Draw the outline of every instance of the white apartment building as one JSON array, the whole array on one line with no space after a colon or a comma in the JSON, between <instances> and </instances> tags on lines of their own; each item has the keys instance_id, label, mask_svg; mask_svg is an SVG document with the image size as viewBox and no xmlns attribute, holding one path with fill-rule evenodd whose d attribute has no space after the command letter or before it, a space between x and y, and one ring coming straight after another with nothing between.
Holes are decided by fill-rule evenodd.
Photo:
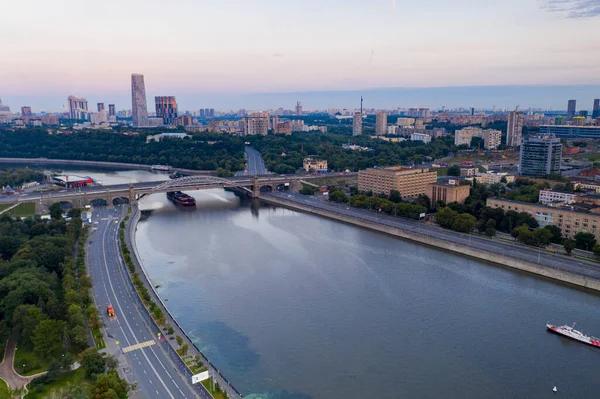
<instances>
[{"instance_id":1,"label":"white apartment building","mask_svg":"<svg viewBox=\"0 0 600 399\"><path fill-rule=\"evenodd\" d=\"M503 178L505 178L507 184L515 182L515 176L507 173L501 172L489 172L485 173L476 173L475 176L477 183L484 184L490 184L501 183Z\"/></svg>"},{"instance_id":2,"label":"white apartment building","mask_svg":"<svg viewBox=\"0 0 600 399\"><path fill-rule=\"evenodd\" d=\"M421 141L427 144L431 142L431 136L425 133L420 133L416 132L411 134L410 139L412 141Z\"/></svg>"},{"instance_id":3,"label":"white apartment building","mask_svg":"<svg viewBox=\"0 0 600 399\"><path fill-rule=\"evenodd\" d=\"M454 143L456 146L465 145L470 146L473 137L482 137L483 133L482 129L474 127L466 127L455 132L455 139Z\"/></svg>"},{"instance_id":4,"label":"white apartment building","mask_svg":"<svg viewBox=\"0 0 600 399\"><path fill-rule=\"evenodd\" d=\"M556 201L563 202L569 204L576 202L576 198L578 197L578 194L573 192L568 192L548 190L540 190L539 195L539 203L546 204L551 203Z\"/></svg>"}]
</instances>

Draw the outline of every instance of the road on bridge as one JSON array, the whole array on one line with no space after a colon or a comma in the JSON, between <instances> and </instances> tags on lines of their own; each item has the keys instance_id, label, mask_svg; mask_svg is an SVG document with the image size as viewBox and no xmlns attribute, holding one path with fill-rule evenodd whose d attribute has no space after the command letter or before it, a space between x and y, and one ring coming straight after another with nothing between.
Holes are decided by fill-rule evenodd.
<instances>
[{"instance_id":1,"label":"road on bridge","mask_svg":"<svg viewBox=\"0 0 600 399\"><path fill-rule=\"evenodd\" d=\"M247 176L266 175L270 174L265 165L264 161L260 152L249 146L245 146L245 155L247 163L244 171L237 172L235 176Z\"/></svg>"},{"instance_id":2,"label":"road on bridge","mask_svg":"<svg viewBox=\"0 0 600 399\"><path fill-rule=\"evenodd\" d=\"M141 305L131 284L121 257L118 239L119 224L126 212L127 206L113 208L99 208L93 211L92 221L94 227L89 239L88 260L88 270L93 282L93 296L105 324L105 339L108 353L115 354L120 362L120 370L130 383L137 383L135 396L146 398L211 398L202 385L191 386L191 382L185 379L175 363L170 358L167 346L169 342L161 342L158 337L159 330L153 325L144 309L137 308ZM109 303L114 308L115 316L109 318L106 310Z\"/></svg>"}]
</instances>

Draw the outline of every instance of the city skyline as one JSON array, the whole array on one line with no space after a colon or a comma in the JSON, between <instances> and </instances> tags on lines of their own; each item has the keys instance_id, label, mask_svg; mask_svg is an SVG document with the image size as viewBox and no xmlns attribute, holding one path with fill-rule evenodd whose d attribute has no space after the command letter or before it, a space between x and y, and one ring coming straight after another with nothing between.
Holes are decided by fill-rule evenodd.
<instances>
[{"instance_id":1,"label":"city skyline","mask_svg":"<svg viewBox=\"0 0 600 399\"><path fill-rule=\"evenodd\" d=\"M193 109L200 105L184 99L193 95L239 96L254 93L273 93L355 90L391 87L437 87L600 84L600 43L595 32L598 14L592 7L576 0L518 2L514 0L500 2L459 0L452 2L433 0L425 4L409 1L343 2L339 0L282 4L273 0L260 0L250 3L237 0L228 3L175 1L167 8L136 0L124 3L108 0L100 7L91 3L80 3L77 7L33 0L29 12L23 14L17 4L6 4L0 17L0 34L11 39L0 44L4 61L0 86L7 101L17 96L63 98L72 93L94 100L123 104L124 83L133 71L146 75L149 96L172 93L178 97L182 109ZM34 107L57 111L64 102L43 100ZM226 15L228 24L225 30L219 17ZM162 34L171 28L177 32L176 36ZM113 21L111 29L106 29L105 21ZM190 39L202 44L189 46ZM161 58L155 57L160 47Z\"/></svg>"}]
</instances>

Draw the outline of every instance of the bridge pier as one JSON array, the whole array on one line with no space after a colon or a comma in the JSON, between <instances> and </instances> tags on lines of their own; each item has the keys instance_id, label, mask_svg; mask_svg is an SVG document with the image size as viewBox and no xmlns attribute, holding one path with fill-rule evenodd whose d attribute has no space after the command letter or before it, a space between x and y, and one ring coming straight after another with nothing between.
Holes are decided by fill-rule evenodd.
<instances>
[{"instance_id":1,"label":"bridge pier","mask_svg":"<svg viewBox=\"0 0 600 399\"><path fill-rule=\"evenodd\" d=\"M258 182L258 178L255 176L253 176L252 179L252 190L251 197L254 198L258 198L260 194L260 186Z\"/></svg>"}]
</instances>

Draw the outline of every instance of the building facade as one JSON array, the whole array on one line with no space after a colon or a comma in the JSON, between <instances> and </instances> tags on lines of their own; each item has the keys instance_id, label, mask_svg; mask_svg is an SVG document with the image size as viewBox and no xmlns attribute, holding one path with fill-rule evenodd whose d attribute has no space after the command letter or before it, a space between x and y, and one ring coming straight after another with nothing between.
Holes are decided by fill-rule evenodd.
<instances>
[{"instance_id":1,"label":"building facade","mask_svg":"<svg viewBox=\"0 0 600 399\"><path fill-rule=\"evenodd\" d=\"M485 149L492 150L497 149L501 143L502 133L500 130L488 129L483 132L484 146Z\"/></svg>"},{"instance_id":2,"label":"building facade","mask_svg":"<svg viewBox=\"0 0 600 399\"><path fill-rule=\"evenodd\" d=\"M504 172L489 172L485 173L475 173L475 179L478 183L483 184L487 184L489 185L503 182L503 179L507 183L514 183L515 179L515 176Z\"/></svg>"},{"instance_id":3,"label":"building facade","mask_svg":"<svg viewBox=\"0 0 600 399\"><path fill-rule=\"evenodd\" d=\"M465 145L470 146L473 137L482 137L483 133L482 129L475 127L466 127L455 132L455 138L454 143L456 146Z\"/></svg>"},{"instance_id":4,"label":"building facade","mask_svg":"<svg viewBox=\"0 0 600 399\"><path fill-rule=\"evenodd\" d=\"M506 144L509 147L516 147L521 144L522 138L523 122L524 118L522 113L517 111L510 111L508 117Z\"/></svg>"},{"instance_id":5,"label":"building facade","mask_svg":"<svg viewBox=\"0 0 600 399\"><path fill-rule=\"evenodd\" d=\"M105 106L104 103L97 103L97 111L100 112L105 110Z\"/></svg>"},{"instance_id":6,"label":"building facade","mask_svg":"<svg viewBox=\"0 0 600 399\"><path fill-rule=\"evenodd\" d=\"M324 173L328 171L328 165L326 160L324 160L313 158L305 158L303 161L303 169L307 172L315 171L316 172L320 172Z\"/></svg>"},{"instance_id":7,"label":"building facade","mask_svg":"<svg viewBox=\"0 0 600 399\"><path fill-rule=\"evenodd\" d=\"M365 170L359 171L358 180L358 190L361 192L372 192L376 195L382 194L389 195L392 190L398 190L403 198L415 198L426 193L428 184L436 183L437 179L437 172L419 168L415 169L396 166L397 167L379 168L369 168Z\"/></svg>"},{"instance_id":8,"label":"building facade","mask_svg":"<svg viewBox=\"0 0 600 399\"><path fill-rule=\"evenodd\" d=\"M32 111L30 106L24 106L22 107L21 108L21 116L30 116L32 115Z\"/></svg>"},{"instance_id":9,"label":"building facade","mask_svg":"<svg viewBox=\"0 0 600 399\"><path fill-rule=\"evenodd\" d=\"M274 127L274 133L277 134L291 135L292 133L292 127L291 123L288 122L290 121L278 121Z\"/></svg>"},{"instance_id":10,"label":"building facade","mask_svg":"<svg viewBox=\"0 0 600 399\"><path fill-rule=\"evenodd\" d=\"M164 125L174 125L176 120L178 116L178 112L176 100L174 96L156 96L155 99L156 116L162 118Z\"/></svg>"},{"instance_id":11,"label":"building facade","mask_svg":"<svg viewBox=\"0 0 600 399\"><path fill-rule=\"evenodd\" d=\"M298 101L295 108L296 116L301 116L303 113L302 105L300 101Z\"/></svg>"},{"instance_id":12,"label":"building facade","mask_svg":"<svg viewBox=\"0 0 600 399\"><path fill-rule=\"evenodd\" d=\"M562 157L562 145L559 138L552 135L533 135L523 139L521 144L519 168L520 174L524 176L539 177L544 177L550 174L559 174Z\"/></svg>"},{"instance_id":13,"label":"building facade","mask_svg":"<svg viewBox=\"0 0 600 399\"><path fill-rule=\"evenodd\" d=\"M595 119L600 117L600 99L594 99L593 106L592 115L592 119Z\"/></svg>"},{"instance_id":14,"label":"building facade","mask_svg":"<svg viewBox=\"0 0 600 399\"><path fill-rule=\"evenodd\" d=\"M245 126L244 130L246 135L267 135L268 131L270 116L266 113L256 113L248 116L245 121Z\"/></svg>"},{"instance_id":15,"label":"building facade","mask_svg":"<svg viewBox=\"0 0 600 399\"><path fill-rule=\"evenodd\" d=\"M353 136L363 135L362 134L362 116L360 112L356 111L353 116Z\"/></svg>"},{"instance_id":16,"label":"building facade","mask_svg":"<svg viewBox=\"0 0 600 399\"><path fill-rule=\"evenodd\" d=\"M88 101L84 98L78 98L73 96L69 96L68 99L70 119L81 120L89 120Z\"/></svg>"},{"instance_id":17,"label":"building facade","mask_svg":"<svg viewBox=\"0 0 600 399\"><path fill-rule=\"evenodd\" d=\"M570 192L559 191L549 190L540 190L539 195L539 202L543 204L548 204L554 202L563 202L567 204L571 204L576 202L576 200L579 195L578 193Z\"/></svg>"},{"instance_id":18,"label":"building facade","mask_svg":"<svg viewBox=\"0 0 600 399\"><path fill-rule=\"evenodd\" d=\"M486 205L492 208L499 208L506 212L511 210L519 213L524 212L529 214L536 219L540 227L544 227L548 225L553 225L561 228L563 237L573 239L578 232L590 233L594 235L597 241L600 241L600 214L589 212L576 211L573 207L569 206L559 207L551 207L546 205L515 201L498 198L487 198Z\"/></svg>"},{"instance_id":19,"label":"building facade","mask_svg":"<svg viewBox=\"0 0 600 399\"><path fill-rule=\"evenodd\" d=\"M115 104L110 104L109 103L108 108L109 117L112 116L116 116L116 111Z\"/></svg>"},{"instance_id":20,"label":"building facade","mask_svg":"<svg viewBox=\"0 0 600 399\"><path fill-rule=\"evenodd\" d=\"M132 74L131 77L132 99L132 123L134 127L148 127L148 116L144 77L142 74Z\"/></svg>"},{"instance_id":21,"label":"building facade","mask_svg":"<svg viewBox=\"0 0 600 399\"><path fill-rule=\"evenodd\" d=\"M432 139L430 135L425 133L420 133L416 132L411 134L410 139L412 141L420 141L426 144L430 143Z\"/></svg>"},{"instance_id":22,"label":"building facade","mask_svg":"<svg viewBox=\"0 0 600 399\"><path fill-rule=\"evenodd\" d=\"M600 126L591 126L555 125L540 125L540 134L552 134L560 138L587 138L596 139L600 138Z\"/></svg>"},{"instance_id":23,"label":"building facade","mask_svg":"<svg viewBox=\"0 0 600 399\"><path fill-rule=\"evenodd\" d=\"M461 184L460 180L449 179L451 180L438 181L437 183L428 184L426 188L426 194L430 199L432 204L434 204L438 201L442 201L445 205L452 202L463 203L470 194L470 190L471 186L468 184Z\"/></svg>"},{"instance_id":24,"label":"building facade","mask_svg":"<svg viewBox=\"0 0 600 399\"><path fill-rule=\"evenodd\" d=\"M576 100L573 99L568 101L567 116L567 121L572 121L576 111Z\"/></svg>"},{"instance_id":25,"label":"building facade","mask_svg":"<svg viewBox=\"0 0 600 399\"><path fill-rule=\"evenodd\" d=\"M387 113L385 112L378 112L376 116L376 135L385 135L387 132Z\"/></svg>"}]
</instances>

